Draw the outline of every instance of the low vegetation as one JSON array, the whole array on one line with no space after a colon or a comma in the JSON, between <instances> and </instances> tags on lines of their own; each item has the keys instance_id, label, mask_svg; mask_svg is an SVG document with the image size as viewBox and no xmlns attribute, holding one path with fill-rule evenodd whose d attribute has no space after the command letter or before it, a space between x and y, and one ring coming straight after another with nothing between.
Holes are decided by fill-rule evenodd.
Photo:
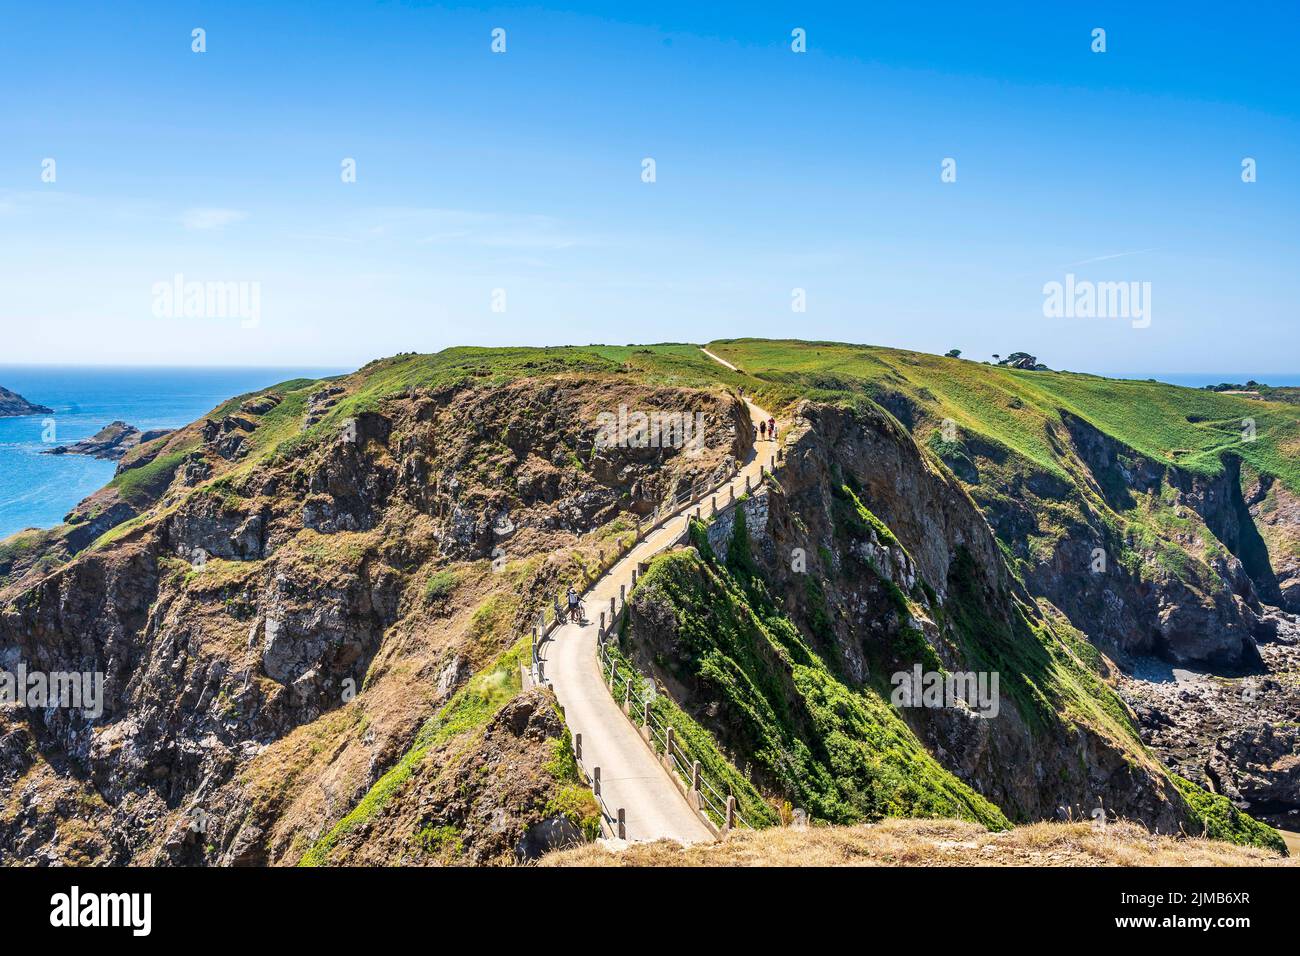
<instances>
[{"instance_id":1,"label":"low vegetation","mask_svg":"<svg viewBox=\"0 0 1300 956\"><path fill-rule=\"evenodd\" d=\"M887 816L958 817L1000 830L1010 823L1000 810L941 766L874 688L855 690L838 678L804 639L796 625L775 605L762 580L751 572L743 521L739 521L727 561L716 559L697 535L697 547L656 557L638 586L645 598L672 606L676 617L676 658L665 662L679 682L702 688L697 703L718 715L719 733L750 761L756 778L818 819L840 823L880 819Z\"/></svg>"},{"instance_id":2,"label":"low vegetation","mask_svg":"<svg viewBox=\"0 0 1300 956\"><path fill-rule=\"evenodd\" d=\"M415 769L431 751L463 735L482 730L495 712L520 691L520 665L529 652L527 641L521 641L470 680L441 710L422 727L408 751L370 789L357 805L307 850L299 862L299 866L317 866L329 864L331 852L343 836L373 818L410 779Z\"/></svg>"},{"instance_id":3,"label":"low vegetation","mask_svg":"<svg viewBox=\"0 0 1300 956\"><path fill-rule=\"evenodd\" d=\"M1035 823L996 833L964 821L891 819L874 824L851 826L780 827L754 832L735 832L724 842L687 847L668 841L633 845L617 851L599 844L551 853L540 862L544 866L693 866L726 867L768 866L813 867L844 866L1093 866L1224 867L1293 866L1297 863L1267 849L1239 847L1213 840L1155 835L1135 823L1121 822L1100 827L1089 823Z\"/></svg>"},{"instance_id":4,"label":"low vegetation","mask_svg":"<svg viewBox=\"0 0 1300 956\"><path fill-rule=\"evenodd\" d=\"M854 403L865 393L890 408L894 396L925 412L935 429L945 419L1064 478L1073 471L1063 457L1059 431L1062 411L1078 416L1122 443L1157 461L1175 462L1188 471L1219 475L1224 454L1234 454L1300 493L1300 408L1293 404L1177 386L1151 380L1119 380L1081 373L1021 370L902 350L827 342L739 339L711 343L707 348L740 367L762 383L759 390L785 404L797 397ZM1253 433L1243 427L1247 419L1255 425Z\"/></svg>"}]
</instances>

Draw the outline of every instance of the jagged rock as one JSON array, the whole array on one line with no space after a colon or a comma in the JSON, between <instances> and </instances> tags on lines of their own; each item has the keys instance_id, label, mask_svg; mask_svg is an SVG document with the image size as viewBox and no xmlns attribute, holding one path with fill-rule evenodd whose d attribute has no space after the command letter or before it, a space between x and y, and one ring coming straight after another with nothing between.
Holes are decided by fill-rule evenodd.
<instances>
[{"instance_id":1,"label":"jagged rock","mask_svg":"<svg viewBox=\"0 0 1300 956\"><path fill-rule=\"evenodd\" d=\"M307 411L305 419L305 425L310 426L322 420L325 416L337 403L346 390L342 385L334 385L322 389L312 394L307 401Z\"/></svg>"},{"instance_id":2,"label":"jagged rock","mask_svg":"<svg viewBox=\"0 0 1300 956\"><path fill-rule=\"evenodd\" d=\"M275 393L266 393L247 400L240 405L240 410L248 415L261 416L277 407L283 400L282 396Z\"/></svg>"},{"instance_id":3,"label":"jagged rock","mask_svg":"<svg viewBox=\"0 0 1300 956\"><path fill-rule=\"evenodd\" d=\"M265 517L259 513L249 513L230 509L222 499L211 496L199 496L190 508L182 509L164 523L164 532L174 552L190 561L197 550L203 552L204 556L239 561L256 560L264 557Z\"/></svg>"},{"instance_id":4,"label":"jagged rock","mask_svg":"<svg viewBox=\"0 0 1300 956\"><path fill-rule=\"evenodd\" d=\"M529 827L515 849L516 856L522 861L533 861L552 851L567 848L585 842L585 838L581 830L567 817L553 816L542 820Z\"/></svg>"},{"instance_id":5,"label":"jagged rock","mask_svg":"<svg viewBox=\"0 0 1300 956\"><path fill-rule=\"evenodd\" d=\"M196 452L190 454L185 460L182 470L182 481L188 487L193 487L201 483L212 475L212 466L201 453Z\"/></svg>"},{"instance_id":6,"label":"jagged rock","mask_svg":"<svg viewBox=\"0 0 1300 956\"><path fill-rule=\"evenodd\" d=\"M1300 689L1290 680L1277 678L1300 671L1300 626L1291 615L1275 610L1266 615L1277 635L1261 645L1261 671L1224 679L1189 671L1169 671L1166 665L1145 661L1121 685L1124 695L1131 702L1143 740L1174 770L1212 791L1222 793L1253 814L1293 828L1300 815L1300 697Z\"/></svg>"},{"instance_id":7,"label":"jagged rock","mask_svg":"<svg viewBox=\"0 0 1300 956\"><path fill-rule=\"evenodd\" d=\"M130 451L138 446L171 434L170 429L157 429L143 432L133 426L121 421L114 421L88 439L65 446L59 446L43 453L53 455L74 454L115 461L120 460Z\"/></svg>"}]
</instances>

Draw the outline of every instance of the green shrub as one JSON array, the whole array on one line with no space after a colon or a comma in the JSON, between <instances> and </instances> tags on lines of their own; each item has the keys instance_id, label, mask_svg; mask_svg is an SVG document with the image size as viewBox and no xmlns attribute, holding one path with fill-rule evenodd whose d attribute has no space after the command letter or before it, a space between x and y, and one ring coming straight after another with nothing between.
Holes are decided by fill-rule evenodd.
<instances>
[{"instance_id":1,"label":"green shrub","mask_svg":"<svg viewBox=\"0 0 1300 956\"><path fill-rule=\"evenodd\" d=\"M424 593L425 601L431 603L442 601L452 593L459 582L460 576L459 572L453 569L444 569L436 572L430 577L425 586Z\"/></svg>"},{"instance_id":2,"label":"green shrub","mask_svg":"<svg viewBox=\"0 0 1300 956\"><path fill-rule=\"evenodd\" d=\"M1276 830L1240 811L1224 796L1210 793L1190 781L1175 774L1171 774L1190 811L1192 826L1191 836L1203 836L1240 845L1256 846L1274 850L1284 855L1288 854L1286 843Z\"/></svg>"}]
</instances>

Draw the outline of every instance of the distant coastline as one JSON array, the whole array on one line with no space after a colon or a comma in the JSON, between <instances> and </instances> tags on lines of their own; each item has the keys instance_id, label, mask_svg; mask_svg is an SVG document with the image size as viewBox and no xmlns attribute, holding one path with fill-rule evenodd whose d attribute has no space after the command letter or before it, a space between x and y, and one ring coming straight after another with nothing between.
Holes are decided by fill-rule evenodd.
<instances>
[{"instance_id":1,"label":"distant coastline","mask_svg":"<svg viewBox=\"0 0 1300 956\"><path fill-rule=\"evenodd\" d=\"M1245 382L1253 380L1275 387L1300 387L1300 372L1286 373L1232 372L1222 373L1213 372L1209 373L1125 373L1103 374L1103 377L1131 379L1150 379L1175 385L1194 388L1200 388L1224 383Z\"/></svg>"},{"instance_id":2,"label":"distant coastline","mask_svg":"<svg viewBox=\"0 0 1300 956\"><path fill-rule=\"evenodd\" d=\"M23 396L6 388L0 383L0 417L18 417L41 414L50 414L54 411L48 407L31 402Z\"/></svg>"},{"instance_id":3,"label":"distant coastline","mask_svg":"<svg viewBox=\"0 0 1300 956\"><path fill-rule=\"evenodd\" d=\"M201 418L229 398L296 378L321 378L352 370L333 368L245 368L62 366L0 366L0 385L45 410L21 416L0 418L0 541L23 529L56 527L76 504L112 479L117 462L81 454L46 454L58 446L72 446L91 440L113 422L126 422L145 433L181 427Z\"/></svg>"}]
</instances>

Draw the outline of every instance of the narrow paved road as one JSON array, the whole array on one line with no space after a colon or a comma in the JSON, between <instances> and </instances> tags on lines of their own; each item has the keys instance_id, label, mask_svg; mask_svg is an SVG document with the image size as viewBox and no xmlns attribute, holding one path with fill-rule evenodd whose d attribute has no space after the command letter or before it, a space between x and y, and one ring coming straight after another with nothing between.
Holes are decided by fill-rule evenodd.
<instances>
[{"instance_id":1,"label":"narrow paved road","mask_svg":"<svg viewBox=\"0 0 1300 956\"><path fill-rule=\"evenodd\" d=\"M690 807L676 785L607 690L597 654L597 623L601 609L608 612L611 597L618 597L620 584L630 591L633 568L669 546L681 535L696 504L688 505L645 538L594 584L584 597L590 624L567 624L553 631L549 640L539 649L545 681L555 689L571 734L582 734L583 769L600 768L603 800L616 813L619 807L625 809L627 840L642 841L668 838L684 843L708 842L714 837ZM737 476L717 489L719 504L728 501L728 485L734 486L737 497L744 492L746 476L755 488L761 480L761 465L769 465L777 444L757 439ZM769 414L746 400L753 421L766 420ZM704 513L709 513L708 496L703 499Z\"/></svg>"}]
</instances>

